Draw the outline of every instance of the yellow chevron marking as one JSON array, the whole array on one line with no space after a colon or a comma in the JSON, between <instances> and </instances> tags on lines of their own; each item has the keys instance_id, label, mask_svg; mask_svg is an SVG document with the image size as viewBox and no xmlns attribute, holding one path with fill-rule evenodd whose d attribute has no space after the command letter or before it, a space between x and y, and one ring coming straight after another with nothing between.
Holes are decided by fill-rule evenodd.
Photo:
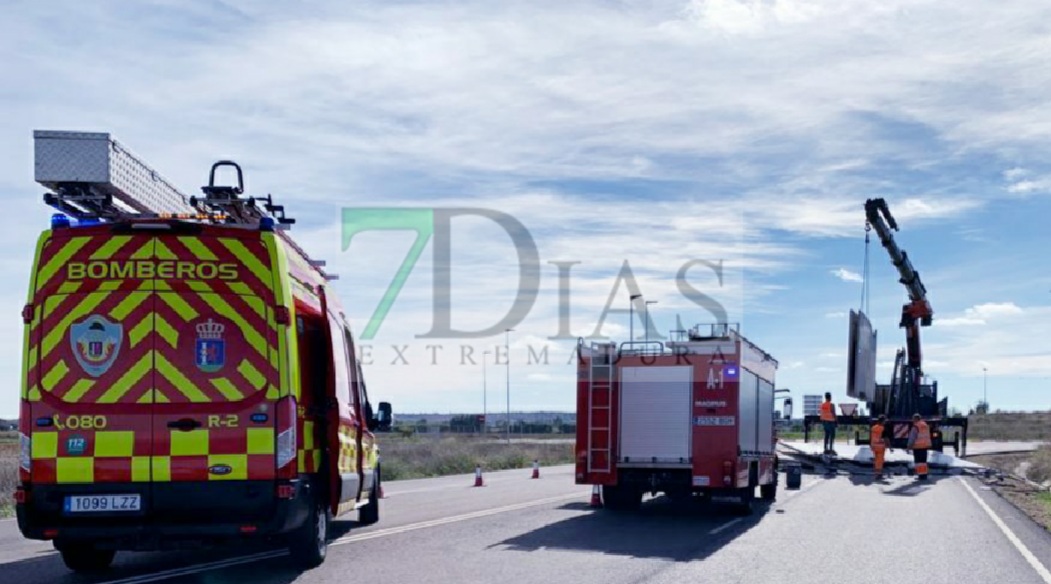
<instances>
[{"instance_id":1,"label":"yellow chevron marking","mask_svg":"<svg viewBox=\"0 0 1051 584\"><path fill-rule=\"evenodd\" d=\"M170 403L170 398L160 390L155 387L152 391L155 402L159 404L164 403Z\"/></svg>"},{"instance_id":2,"label":"yellow chevron marking","mask_svg":"<svg viewBox=\"0 0 1051 584\"><path fill-rule=\"evenodd\" d=\"M119 249L132 239L132 236L122 235L109 237L103 245L90 256L90 260L103 260L108 259L115 255Z\"/></svg>"},{"instance_id":3,"label":"yellow chevron marking","mask_svg":"<svg viewBox=\"0 0 1051 584\"><path fill-rule=\"evenodd\" d=\"M257 390L261 389L266 383L266 377L256 369L247 359L243 359L236 370Z\"/></svg>"},{"instance_id":4,"label":"yellow chevron marking","mask_svg":"<svg viewBox=\"0 0 1051 584\"><path fill-rule=\"evenodd\" d=\"M173 252L159 239L155 239L154 242L155 247L154 252L154 257L163 260L176 260L180 258Z\"/></svg>"},{"instance_id":5,"label":"yellow chevron marking","mask_svg":"<svg viewBox=\"0 0 1051 584\"><path fill-rule=\"evenodd\" d=\"M210 380L212 385L229 401L240 401L245 397L233 384L228 378L215 378Z\"/></svg>"},{"instance_id":6,"label":"yellow chevron marking","mask_svg":"<svg viewBox=\"0 0 1051 584\"><path fill-rule=\"evenodd\" d=\"M176 293L160 293L160 298L185 321L190 321L198 317L199 313L195 309ZM158 281L158 284L163 284L166 286L168 285L162 281Z\"/></svg>"},{"instance_id":7,"label":"yellow chevron marking","mask_svg":"<svg viewBox=\"0 0 1051 584\"><path fill-rule=\"evenodd\" d=\"M135 348L142 340L146 338L153 329L153 319L155 315L151 313L142 319L128 332L129 342L129 348Z\"/></svg>"},{"instance_id":8,"label":"yellow chevron marking","mask_svg":"<svg viewBox=\"0 0 1051 584\"><path fill-rule=\"evenodd\" d=\"M30 389L28 393L28 399L31 401L41 401L42 397L39 387L34 384Z\"/></svg>"},{"instance_id":9,"label":"yellow chevron marking","mask_svg":"<svg viewBox=\"0 0 1051 584\"><path fill-rule=\"evenodd\" d=\"M260 281L265 286L271 290L273 286L273 278L270 270L260 262L258 258L250 251L238 240L230 238L220 238L219 242L237 257Z\"/></svg>"},{"instance_id":10,"label":"yellow chevron marking","mask_svg":"<svg viewBox=\"0 0 1051 584\"><path fill-rule=\"evenodd\" d=\"M156 369L161 374L181 393L191 402L198 403L206 403L210 401L208 397L191 381L183 375L181 371L167 360L160 352L155 353Z\"/></svg>"},{"instance_id":11,"label":"yellow chevron marking","mask_svg":"<svg viewBox=\"0 0 1051 584\"><path fill-rule=\"evenodd\" d=\"M152 403L154 398L154 394L157 393L155 389L150 389L143 394L136 402L140 404ZM161 401L157 399L158 403Z\"/></svg>"},{"instance_id":12,"label":"yellow chevron marking","mask_svg":"<svg viewBox=\"0 0 1051 584\"><path fill-rule=\"evenodd\" d=\"M75 292L83 285L83 281L66 281L59 286L57 290L57 294L70 294Z\"/></svg>"},{"instance_id":13,"label":"yellow chevron marking","mask_svg":"<svg viewBox=\"0 0 1051 584\"><path fill-rule=\"evenodd\" d=\"M166 341L173 349L177 348L179 335L178 331L174 328L160 315L155 315L155 329L158 335Z\"/></svg>"},{"instance_id":14,"label":"yellow chevron marking","mask_svg":"<svg viewBox=\"0 0 1051 584\"><path fill-rule=\"evenodd\" d=\"M152 369L154 351L151 351L145 355L132 367L125 372L97 401L97 403L118 403L122 397Z\"/></svg>"},{"instance_id":15,"label":"yellow chevron marking","mask_svg":"<svg viewBox=\"0 0 1051 584\"><path fill-rule=\"evenodd\" d=\"M115 320L122 321L134 310L140 306L150 298L150 293L146 292L132 292L127 294L121 302L109 312L109 316Z\"/></svg>"},{"instance_id":16,"label":"yellow chevron marking","mask_svg":"<svg viewBox=\"0 0 1051 584\"><path fill-rule=\"evenodd\" d=\"M150 239L130 256L129 258L138 260L143 259L149 259L154 257L153 248L153 243L157 240L153 239Z\"/></svg>"},{"instance_id":17,"label":"yellow chevron marking","mask_svg":"<svg viewBox=\"0 0 1051 584\"><path fill-rule=\"evenodd\" d=\"M61 379L69 372L69 368L65 362L65 360L61 360L42 378L41 383L44 390L50 392Z\"/></svg>"},{"instance_id":18,"label":"yellow chevron marking","mask_svg":"<svg viewBox=\"0 0 1051 584\"><path fill-rule=\"evenodd\" d=\"M72 322L81 318L89 313L107 298L107 294L93 293L87 295L80 303L67 313L64 317L52 330L48 331L41 344L41 359L46 358L51 351L65 336ZM52 304L52 299L57 297L53 296L48 298L45 304L45 314L49 311L48 307Z\"/></svg>"},{"instance_id":19,"label":"yellow chevron marking","mask_svg":"<svg viewBox=\"0 0 1051 584\"><path fill-rule=\"evenodd\" d=\"M198 293L199 297L219 314L231 320L241 331L246 341L264 358L268 358L268 346L266 340L255 327L251 325L219 295L208 293ZM254 302L262 303L258 297L244 297L245 301L249 303Z\"/></svg>"},{"instance_id":20,"label":"yellow chevron marking","mask_svg":"<svg viewBox=\"0 0 1051 584\"><path fill-rule=\"evenodd\" d=\"M88 379L79 379L73 386L62 398L64 402L71 403L78 403L89 390L95 385L96 381Z\"/></svg>"},{"instance_id":21,"label":"yellow chevron marking","mask_svg":"<svg viewBox=\"0 0 1051 584\"><path fill-rule=\"evenodd\" d=\"M182 244L197 258L204 261L217 261L218 257L196 237L189 237L183 236L178 238L178 241Z\"/></svg>"},{"instance_id":22,"label":"yellow chevron marking","mask_svg":"<svg viewBox=\"0 0 1051 584\"><path fill-rule=\"evenodd\" d=\"M74 237L64 244L38 272L36 291L41 290L48 282L53 277L65 266L73 255L91 240L91 237Z\"/></svg>"}]
</instances>

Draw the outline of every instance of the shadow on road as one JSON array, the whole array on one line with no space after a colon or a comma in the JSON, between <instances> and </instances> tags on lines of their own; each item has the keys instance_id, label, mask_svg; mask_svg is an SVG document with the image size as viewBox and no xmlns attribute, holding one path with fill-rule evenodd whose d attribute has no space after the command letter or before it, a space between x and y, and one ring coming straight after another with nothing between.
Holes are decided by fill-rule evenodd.
<instances>
[{"instance_id":1,"label":"shadow on road","mask_svg":"<svg viewBox=\"0 0 1051 584\"><path fill-rule=\"evenodd\" d=\"M685 562L704 558L726 545L756 525L769 511L769 504L755 502L753 515L739 517L728 507L700 502L674 502L662 496L645 502L638 512L618 512L602 509L554 523L495 544L488 547L532 552L555 549L609 554L643 558L659 558ZM586 504L574 502L563 505L558 509L570 511L589 510ZM743 520L727 526L734 519ZM724 526L725 530L712 532Z\"/></svg>"}]
</instances>

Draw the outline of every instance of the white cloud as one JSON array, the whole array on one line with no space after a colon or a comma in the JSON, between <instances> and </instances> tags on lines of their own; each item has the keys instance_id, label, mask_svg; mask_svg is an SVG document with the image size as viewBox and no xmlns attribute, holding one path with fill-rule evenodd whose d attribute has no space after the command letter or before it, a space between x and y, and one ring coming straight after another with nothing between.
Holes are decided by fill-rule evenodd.
<instances>
[{"instance_id":1,"label":"white cloud","mask_svg":"<svg viewBox=\"0 0 1051 584\"><path fill-rule=\"evenodd\" d=\"M839 268L829 272L844 282L863 282L862 276L856 272L843 268Z\"/></svg>"},{"instance_id":2,"label":"white cloud","mask_svg":"<svg viewBox=\"0 0 1051 584\"><path fill-rule=\"evenodd\" d=\"M825 314L825 318L836 319L840 319L844 318L848 316L847 312L838 311L836 312L830 312Z\"/></svg>"},{"instance_id":3,"label":"white cloud","mask_svg":"<svg viewBox=\"0 0 1051 584\"><path fill-rule=\"evenodd\" d=\"M1003 303L986 303L967 308L960 315L947 318L937 318L938 326L951 327L985 325L991 321L995 322L999 319L1022 315L1025 310L1011 302Z\"/></svg>"}]
</instances>

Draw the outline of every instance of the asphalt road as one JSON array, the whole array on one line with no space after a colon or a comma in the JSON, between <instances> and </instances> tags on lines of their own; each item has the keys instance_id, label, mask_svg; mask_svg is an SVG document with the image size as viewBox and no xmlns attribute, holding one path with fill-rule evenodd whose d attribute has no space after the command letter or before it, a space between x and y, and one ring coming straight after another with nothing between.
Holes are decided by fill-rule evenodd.
<instances>
[{"instance_id":1,"label":"asphalt road","mask_svg":"<svg viewBox=\"0 0 1051 584\"><path fill-rule=\"evenodd\" d=\"M779 493L778 501L745 518L702 506L680 507L660 498L646 502L638 514L617 514L588 508L589 488L573 485L570 467L543 468L541 480L530 480L528 469L486 474L487 487L473 489L471 476L388 483L379 524L365 528L340 520L326 564L302 574L288 568L282 550L255 549L226 552L146 554L119 553L114 569L97 579L71 576L47 544L22 541L13 522L0 522L0 582L117 582L132 584L160 581L176 583L346 583L352 574L367 574L386 582L534 582L625 583L850 581L856 583L913 580L920 574L956 584L995 582L1051 584L1051 537L972 478L941 476L923 486L905 475L877 485L867 476L804 476L803 490Z\"/></svg>"}]
</instances>

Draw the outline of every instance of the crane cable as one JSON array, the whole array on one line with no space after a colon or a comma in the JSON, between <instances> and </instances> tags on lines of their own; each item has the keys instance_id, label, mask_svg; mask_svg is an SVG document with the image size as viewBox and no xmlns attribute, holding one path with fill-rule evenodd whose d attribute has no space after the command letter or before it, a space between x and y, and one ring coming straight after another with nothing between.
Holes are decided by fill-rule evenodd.
<instances>
[{"instance_id":1,"label":"crane cable","mask_svg":"<svg viewBox=\"0 0 1051 584\"><path fill-rule=\"evenodd\" d=\"M862 289L859 309L868 316L869 312L869 305L870 297L869 288L870 262L869 257L871 224L866 220L865 231L865 240Z\"/></svg>"}]
</instances>

